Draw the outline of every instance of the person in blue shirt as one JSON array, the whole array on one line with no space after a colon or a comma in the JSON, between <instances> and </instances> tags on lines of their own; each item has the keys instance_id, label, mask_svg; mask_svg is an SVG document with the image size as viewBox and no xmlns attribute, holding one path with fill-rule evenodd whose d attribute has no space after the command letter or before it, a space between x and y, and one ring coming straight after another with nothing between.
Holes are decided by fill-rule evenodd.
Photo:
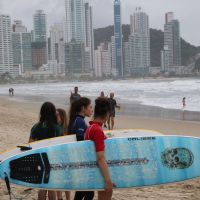
<instances>
[{"instance_id":1,"label":"person in blue shirt","mask_svg":"<svg viewBox=\"0 0 200 200\"><path fill-rule=\"evenodd\" d=\"M85 132L87 128L87 125L85 121L85 117L91 117L93 112L93 109L91 104L91 100L85 97L81 97L81 98L73 102L71 105L69 113L69 118L68 133L71 134L75 134L76 136L77 141L83 141L85 137ZM92 200L94 197L94 192L92 191L76 191L75 195L74 200Z\"/></svg>"}]
</instances>

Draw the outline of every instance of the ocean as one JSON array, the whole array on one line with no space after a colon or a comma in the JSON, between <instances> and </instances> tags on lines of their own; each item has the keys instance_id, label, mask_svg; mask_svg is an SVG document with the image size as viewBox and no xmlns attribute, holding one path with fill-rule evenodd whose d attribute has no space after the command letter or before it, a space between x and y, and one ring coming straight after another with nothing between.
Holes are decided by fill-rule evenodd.
<instances>
[{"instance_id":1,"label":"ocean","mask_svg":"<svg viewBox=\"0 0 200 200\"><path fill-rule=\"evenodd\" d=\"M161 80L153 79L138 79L134 80L130 80L91 82L75 82L53 83L46 83L24 84L12 84L0 85L0 96L8 96L8 88L13 87L15 91L15 96L13 100L26 101L33 101L42 102L48 100L59 101L57 102L61 104L65 104L69 101L70 92L73 91L74 86L78 86L81 96L87 96L93 99L99 96L101 91L104 91L105 95L109 95L110 92L114 92L116 100L122 105L127 103L128 104L134 104L154 106L169 109L182 109L182 98L186 96L186 106L185 110L192 111L200 111L200 79L159 79Z\"/></svg>"}]
</instances>

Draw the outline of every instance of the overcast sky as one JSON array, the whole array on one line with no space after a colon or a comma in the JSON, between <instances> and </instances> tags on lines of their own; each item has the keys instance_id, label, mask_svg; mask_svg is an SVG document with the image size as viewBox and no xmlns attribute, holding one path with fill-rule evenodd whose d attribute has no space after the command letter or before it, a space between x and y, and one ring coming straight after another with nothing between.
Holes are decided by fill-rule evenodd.
<instances>
[{"instance_id":1,"label":"overcast sky","mask_svg":"<svg viewBox=\"0 0 200 200\"><path fill-rule=\"evenodd\" d=\"M122 8L122 23L127 24L129 23L130 14L134 12L135 7L139 6L149 15L150 23L151 28L163 29L164 19L164 14L169 11L173 11L175 14L175 18L180 21L181 35L185 40L195 45L200 45L200 0L121 0ZM48 25L59 22L63 21L65 17L64 0L0 0L0 14L9 14L12 18L12 20L18 19L23 21L30 31L32 28L33 22L33 13L38 9L43 9L47 15ZM102 27L113 24L113 0L89 0L93 8L94 26L95 28Z\"/></svg>"}]
</instances>

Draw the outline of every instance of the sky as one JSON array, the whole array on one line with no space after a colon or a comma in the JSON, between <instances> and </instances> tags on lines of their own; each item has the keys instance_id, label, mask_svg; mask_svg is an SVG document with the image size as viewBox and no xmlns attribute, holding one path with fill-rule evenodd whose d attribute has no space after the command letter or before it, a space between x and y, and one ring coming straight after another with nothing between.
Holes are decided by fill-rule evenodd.
<instances>
[{"instance_id":1,"label":"sky","mask_svg":"<svg viewBox=\"0 0 200 200\"><path fill-rule=\"evenodd\" d=\"M149 19L150 27L158 29L163 30L164 24L164 17L165 13L170 11L174 12L175 19L178 19L180 22L180 29L181 37L190 43L196 46L200 46L200 14L199 10L200 6L200 0L121 0L122 10L122 24L130 24L130 16L134 11L136 7L142 7L142 10L149 15ZM12 20L22 20L24 25L28 27L29 30L31 30L33 26L33 13L38 9L44 10L47 15L47 22L49 26L55 23L59 23L65 20L65 13L64 0L0 0L0 14L9 14ZM89 0L93 8L94 28L104 27L113 24L113 0Z\"/></svg>"}]
</instances>

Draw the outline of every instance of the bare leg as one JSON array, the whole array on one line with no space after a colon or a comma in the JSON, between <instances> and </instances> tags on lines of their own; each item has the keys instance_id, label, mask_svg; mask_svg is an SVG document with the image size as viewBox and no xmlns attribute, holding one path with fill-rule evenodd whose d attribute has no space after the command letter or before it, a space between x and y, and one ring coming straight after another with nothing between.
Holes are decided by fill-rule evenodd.
<instances>
[{"instance_id":1,"label":"bare leg","mask_svg":"<svg viewBox=\"0 0 200 200\"><path fill-rule=\"evenodd\" d=\"M66 191L65 193L66 197L66 200L70 200L70 191Z\"/></svg>"},{"instance_id":2,"label":"bare leg","mask_svg":"<svg viewBox=\"0 0 200 200\"><path fill-rule=\"evenodd\" d=\"M48 191L48 196L49 200L56 200L57 199L56 196L56 191Z\"/></svg>"},{"instance_id":3,"label":"bare leg","mask_svg":"<svg viewBox=\"0 0 200 200\"><path fill-rule=\"evenodd\" d=\"M107 122L108 124L108 128L110 131L110 117L111 119L110 115Z\"/></svg>"},{"instance_id":4,"label":"bare leg","mask_svg":"<svg viewBox=\"0 0 200 200\"><path fill-rule=\"evenodd\" d=\"M114 126L114 117L111 116L111 130L113 130Z\"/></svg>"},{"instance_id":5,"label":"bare leg","mask_svg":"<svg viewBox=\"0 0 200 200\"><path fill-rule=\"evenodd\" d=\"M60 200L62 199L62 192L60 191L55 192L57 193L57 199Z\"/></svg>"},{"instance_id":6,"label":"bare leg","mask_svg":"<svg viewBox=\"0 0 200 200\"><path fill-rule=\"evenodd\" d=\"M38 193L38 200L46 200L46 198L47 190L39 190Z\"/></svg>"},{"instance_id":7,"label":"bare leg","mask_svg":"<svg viewBox=\"0 0 200 200\"><path fill-rule=\"evenodd\" d=\"M98 200L111 200L112 196L112 191L108 193L108 192L103 191L99 191L98 194Z\"/></svg>"}]
</instances>

